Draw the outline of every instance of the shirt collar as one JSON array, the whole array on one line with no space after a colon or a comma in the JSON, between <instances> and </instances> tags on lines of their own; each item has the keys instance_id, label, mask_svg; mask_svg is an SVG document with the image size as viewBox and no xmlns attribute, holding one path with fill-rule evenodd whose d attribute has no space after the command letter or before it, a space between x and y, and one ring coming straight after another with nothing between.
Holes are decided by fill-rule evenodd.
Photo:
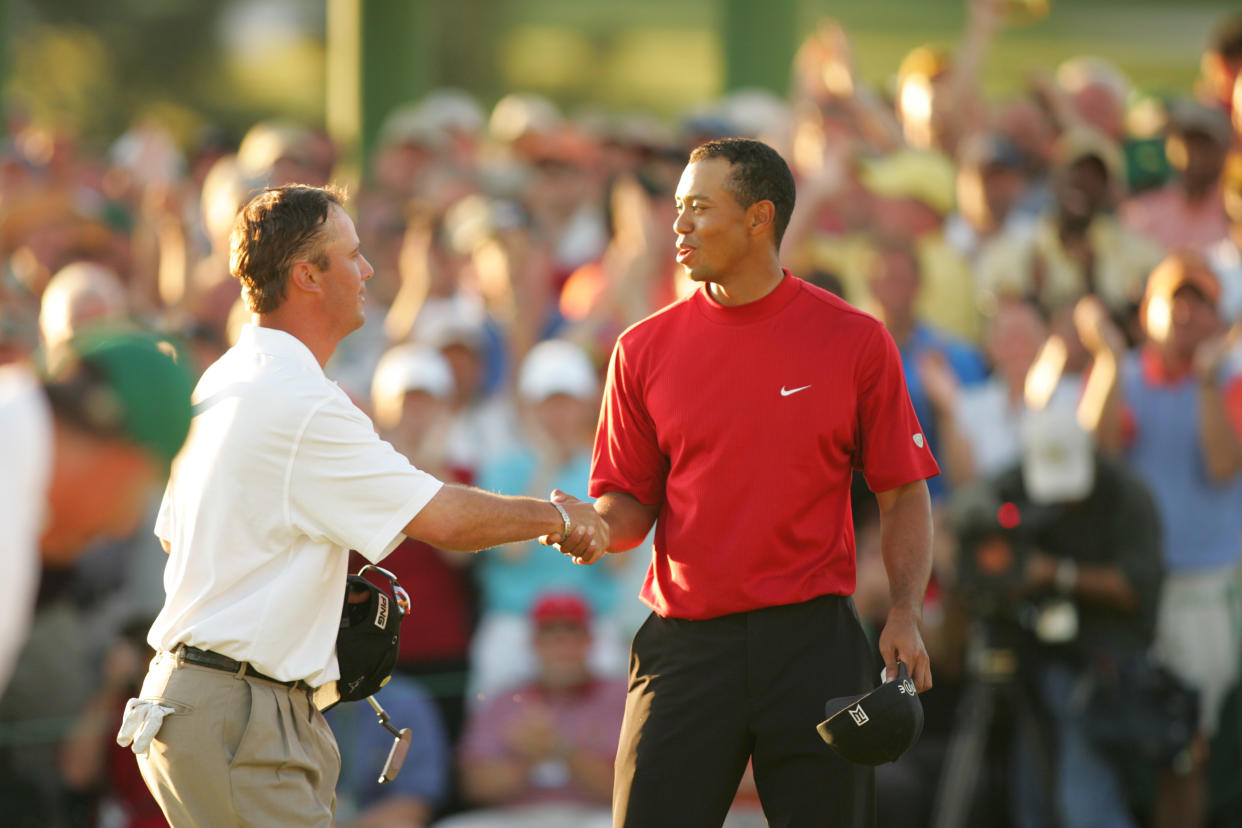
<instances>
[{"instance_id":1,"label":"shirt collar","mask_svg":"<svg viewBox=\"0 0 1242 828\"><path fill-rule=\"evenodd\" d=\"M740 305L724 306L712 298L706 284L702 285L693 296L700 310L711 320L728 324L744 324L761 320L774 314L786 306L799 292L799 280L792 276L788 270L782 268L783 278L772 291L755 301Z\"/></svg>"},{"instance_id":2,"label":"shirt collar","mask_svg":"<svg viewBox=\"0 0 1242 828\"><path fill-rule=\"evenodd\" d=\"M1155 345L1148 343L1140 350L1140 363L1143 376L1145 381L1152 386L1171 386L1183 383L1191 374L1190 365L1180 371L1174 372L1169 370Z\"/></svg>"},{"instance_id":3,"label":"shirt collar","mask_svg":"<svg viewBox=\"0 0 1242 828\"><path fill-rule=\"evenodd\" d=\"M242 328L237 343L238 347L259 353L291 360L320 374L324 373L322 367L308 347L300 340L291 334L281 330L259 326L252 323L245 323Z\"/></svg>"}]
</instances>

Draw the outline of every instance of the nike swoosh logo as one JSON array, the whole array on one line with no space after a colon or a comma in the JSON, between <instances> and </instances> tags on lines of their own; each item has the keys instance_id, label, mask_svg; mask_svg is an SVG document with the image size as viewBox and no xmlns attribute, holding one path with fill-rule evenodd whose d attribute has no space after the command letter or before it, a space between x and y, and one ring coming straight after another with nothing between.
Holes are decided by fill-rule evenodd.
<instances>
[{"instance_id":1,"label":"nike swoosh logo","mask_svg":"<svg viewBox=\"0 0 1242 828\"><path fill-rule=\"evenodd\" d=\"M811 387L809 384L798 388L788 389L783 386L780 390L780 393L783 398L807 389Z\"/></svg>"}]
</instances>

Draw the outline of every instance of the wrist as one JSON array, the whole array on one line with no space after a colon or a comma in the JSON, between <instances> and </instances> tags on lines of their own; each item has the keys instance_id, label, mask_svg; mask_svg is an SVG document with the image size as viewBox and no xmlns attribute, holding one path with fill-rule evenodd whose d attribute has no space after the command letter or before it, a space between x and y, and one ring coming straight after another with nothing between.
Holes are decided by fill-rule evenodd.
<instances>
[{"instance_id":1,"label":"wrist","mask_svg":"<svg viewBox=\"0 0 1242 828\"><path fill-rule=\"evenodd\" d=\"M900 619L904 620L908 619L917 623L922 621L922 603L920 600L917 605L909 603L903 603L893 602L888 612L888 616L889 620Z\"/></svg>"},{"instance_id":2,"label":"wrist","mask_svg":"<svg viewBox=\"0 0 1242 828\"><path fill-rule=\"evenodd\" d=\"M562 504L555 501L549 500L548 502L555 508L563 524L561 531L562 539L568 539L572 526L572 522L569 514Z\"/></svg>"}]
</instances>

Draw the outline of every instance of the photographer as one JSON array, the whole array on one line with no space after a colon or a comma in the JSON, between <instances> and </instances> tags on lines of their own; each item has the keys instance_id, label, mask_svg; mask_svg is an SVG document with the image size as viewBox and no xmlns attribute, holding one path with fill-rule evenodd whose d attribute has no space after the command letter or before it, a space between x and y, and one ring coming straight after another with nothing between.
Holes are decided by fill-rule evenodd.
<instances>
[{"instance_id":1,"label":"photographer","mask_svg":"<svg viewBox=\"0 0 1242 828\"><path fill-rule=\"evenodd\" d=\"M969 591L999 593L1004 584L1012 601L997 598L993 604L1018 624L1029 692L1047 721L1055 795L1049 824L1066 826L1136 826L1124 781L1124 768L1108 724L1113 717L1129 714L1117 704L1101 712L1109 677L1142 663L1153 636L1158 592L1163 573L1154 503L1145 485L1119 463L1096 454L1090 435L1079 426L1071 407L1056 407L1029 413L1023 429L1023 457L1017 465L975 489L963 492L959 502L990 503L990 508L957 511L964 543L963 582ZM1022 826L1045 825L1037 815L1047 811L1045 804L1026 800L1035 792L1021 781L1038 777L1021 766L1015 769L1015 813L1023 814ZM1016 756L1031 756L1028 746L1018 744ZM1126 761L1145 759L1138 750L1127 753Z\"/></svg>"}]
</instances>

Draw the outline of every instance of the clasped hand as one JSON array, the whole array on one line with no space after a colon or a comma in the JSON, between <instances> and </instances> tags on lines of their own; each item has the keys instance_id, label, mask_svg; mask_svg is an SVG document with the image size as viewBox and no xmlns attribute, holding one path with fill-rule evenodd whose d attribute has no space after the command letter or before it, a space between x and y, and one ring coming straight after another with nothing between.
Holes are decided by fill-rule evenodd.
<instances>
[{"instance_id":1,"label":"clasped hand","mask_svg":"<svg viewBox=\"0 0 1242 828\"><path fill-rule=\"evenodd\" d=\"M541 536L539 540L541 544L553 546L579 564L593 564L604 556L609 549L610 535L608 524L596 511L592 503L584 502L558 489L551 492L551 499L564 507L569 515L571 527L568 538L559 533Z\"/></svg>"}]
</instances>

